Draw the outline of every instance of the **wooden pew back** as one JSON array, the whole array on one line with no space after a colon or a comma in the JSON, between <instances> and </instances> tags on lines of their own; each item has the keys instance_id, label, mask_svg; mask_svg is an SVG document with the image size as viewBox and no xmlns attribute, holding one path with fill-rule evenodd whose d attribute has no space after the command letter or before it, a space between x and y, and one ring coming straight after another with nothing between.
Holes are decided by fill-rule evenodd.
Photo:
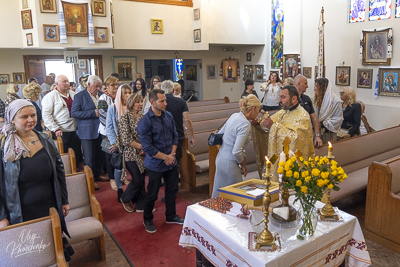
<instances>
[{"instance_id":1,"label":"wooden pew back","mask_svg":"<svg viewBox=\"0 0 400 267\"><path fill-rule=\"evenodd\" d=\"M230 102L232 103L216 104L212 105L208 105L193 107L189 108L190 115L191 114L198 113L200 112L215 111L219 110L230 109L234 108L239 109L239 105L238 102Z\"/></svg>"},{"instance_id":2,"label":"wooden pew back","mask_svg":"<svg viewBox=\"0 0 400 267\"><path fill-rule=\"evenodd\" d=\"M230 108L232 109L227 109L214 111L202 112L198 113L190 114L190 117L193 123L195 121L205 120L209 120L219 118L226 118L233 114L234 113L239 112L239 108Z\"/></svg>"},{"instance_id":3,"label":"wooden pew back","mask_svg":"<svg viewBox=\"0 0 400 267\"><path fill-rule=\"evenodd\" d=\"M63 266L67 266L63 252L60 221L58 213L54 208L50 208L50 216L45 217L21 223L2 228L0 230L0 266L50 266L54 265Z\"/></svg>"},{"instance_id":4,"label":"wooden pew back","mask_svg":"<svg viewBox=\"0 0 400 267\"><path fill-rule=\"evenodd\" d=\"M365 234L366 238L384 246L400 254L400 232L396 230L400 222L400 213L398 212L400 208L400 155L389 160L382 162L373 162L369 168L368 179L367 197L366 202L365 227Z\"/></svg>"},{"instance_id":5,"label":"wooden pew back","mask_svg":"<svg viewBox=\"0 0 400 267\"><path fill-rule=\"evenodd\" d=\"M194 107L206 105L211 105L218 104L229 103L230 101L228 97L226 97L222 99L214 99L210 100L196 101L187 102L189 109L192 107Z\"/></svg>"}]
</instances>

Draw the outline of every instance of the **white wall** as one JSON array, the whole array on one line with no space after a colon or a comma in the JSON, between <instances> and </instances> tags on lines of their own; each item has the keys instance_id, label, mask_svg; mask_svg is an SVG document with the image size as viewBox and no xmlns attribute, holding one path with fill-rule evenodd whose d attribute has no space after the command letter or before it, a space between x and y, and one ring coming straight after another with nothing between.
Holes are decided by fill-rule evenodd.
<instances>
[{"instance_id":1,"label":"white wall","mask_svg":"<svg viewBox=\"0 0 400 267\"><path fill-rule=\"evenodd\" d=\"M21 18L20 9L21 1L0 0L0 6L3 8L0 8L0 23L2 32L2 36L0 40L0 48L22 47L22 39L21 28L22 30L21 22ZM0 57L0 65L2 61Z\"/></svg>"},{"instance_id":2,"label":"white wall","mask_svg":"<svg viewBox=\"0 0 400 267\"><path fill-rule=\"evenodd\" d=\"M115 15L115 24L116 28L115 37L115 48L120 49L175 50L209 50L209 44L254 44L264 45L266 32L265 15L267 11L268 2L264 0L254 0L249 4L243 5L243 0L194 0L194 4L193 8L179 6L165 5L157 5L148 3L129 1L114 0L113 3ZM163 19L164 34L152 34L150 27L150 19ZM194 43L193 29L201 29L202 39L200 43ZM193 20L193 9L200 8L200 20Z\"/></svg>"},{"instance_id":3,"label":"white wall","mask_svg":"<svg viewBox=\"0 0 400 267\"><path fill-rule=\"evenodd\" d=\"M314 76L314 67L316 63L318 44L318 26L321 8L324 7L325 13L325 54L326 76L334 84L336 72L336 66L344 62L346 66L351 66L351 73L350 86L356 91L358 100L362 100L366 105L366 114L374 128L381 129L399 124L400 98L394 97L384 97L374 98L374 89L367 89L357 88L357 68L369 68L373 69L373 88L375 85L376 75L380 66L363 66L358 54L360 36L363 29L372 29L384 27L393 27L393 34L394 44L396 44L396 39L400 37L400 19L394 18L394 8L392 8L392 18L387 20L377 21L368 21L357 23L348 24L348 12L349 8L347 0L322 0L318 1L308 0L303 0L295 1L285 0L284 45L284 53L300 53L303 67L312 67ZM394 45L391 67L396 67L400 66L400 51L397 51L398 46ZM313 97L313 79L308 79L309 87L307 94ZM335 90L338 95L341 86L336 86ZM297 49L294 44L298 44ZM286 2L290 2L289 6Z\"/></svg>"}]
</instances>

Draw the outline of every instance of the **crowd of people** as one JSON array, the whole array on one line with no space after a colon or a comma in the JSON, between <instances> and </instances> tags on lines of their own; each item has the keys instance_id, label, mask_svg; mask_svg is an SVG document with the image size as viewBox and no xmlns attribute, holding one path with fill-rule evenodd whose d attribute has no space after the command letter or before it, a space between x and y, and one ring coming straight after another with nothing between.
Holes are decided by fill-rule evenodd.
<instances>
[{"instance_id":1,"label":"crowd of people","mask_svg":"<svg viewBox=\"0 0 400 267\"><path fill-rule=\"evenodd\" d=\"M191 134L190 145L194 146L195 142L192 125L187 104L181 97L181 85L168 80L163 81L157 76L152 77L150 86L139 76L132 84L120 83L118 74L114 73L102 81L98 76L90 75L80 78L78 87L64 75L48 75L41 86L34 77L22 90L25 99L18 95L19 85L14 83L9 84L5 101L0 101L0 116L3 123L1 142L2 164L0 164L0 183L5 186L0 191L0 228L25 221L47 216L50 207L55 207L59 213L63 233L68 235L64 217L68 215L69 209L65 174L60 153L66 153L70 147L75 151L77 167L77 171L82 171L85 164L92 169L95 189L99 189L98 181L110 181L110 190L116 190L116 198L110 201L120 202L122 208L129 212L143 212L144 229L151 234L157 231L153 221L154 206L160 187L165 185L166 223L183 224L184 219L176 214L175 201L179 186L179 166L185 134L184 122ZM58 151L53 140L60 136L63 141L64 151ZM119 156L123 162L118 165L112 164L114 156ZM146 189L145 182L146 175L149 179ZM69 246L69 258L73 253ZM123 187L124 183L128 185L124 192ZM149 106L145 112L144 105ZM130 175L131 181L127 179Z\"/></svg>"},{"instance_id":2,"label":"crowd of people","mask_svg":"<svg viewBox=\"0 0 400 267\"><path fill-rule=\"evenodd\" d=\"M335 93L332 85L327 78L319 78L315 80L314 93L314 102L305 93L308 87L307 77L299 74L294 78L286 78L282 83L277 72L272 72L267 82L260 85L260 90L265 93L260 101L254 87L254 81L250 79L245 81L245 87L239 103L240 112L233 114L225 123L219 133L224 135L223 142L216 159L216 170L212 197L218 196L217 189L242 181L242 175L247 175L245 148L251 137L256 146L268 143L268 155L278 155L282 152L285 138L289 138L290 142L289 148L293 151L300 150L305 159L314 155L314 146L318 147L331 142L374 131L363 114L366 105L356 102L356 94L352 88L346 87L340 92L340 99ZM260 122L254 119L258 116L260 108L262 113L274 110L273 116L267 116ZM255 129L268 133L268 140L259 140L257 134L251 134ZM272 171L276 170L276 164L272 166ZM252 128L251 124L257 127Z\"/></svg>"},{"instance_id":3,"label":"crowd of people","mask_svg":"<svg viewBox=\"0 0 400 267\"><path fill-rule=\"evenodd\" d=\"M175 202L178 189L181 157L186 125L190 135L189 141L191 146L195 145L193 128L186 102L181 98L182 86L169 80L164 81L158 76L151 77L149 86L139 73L130 85L119 82L119 74L113 73L103 81L97 75L87 75L80 78L77 86L64 75L49 74L41 86L35 78L30 78L28 83L22 90L24 99L16 93L21 89L17 83L8 84L6 101L0 101L0 121L4 122L1 149L3 160L0 166L0 180L5 190L0 190L0 227L46 216L50 207L56 207L60 216L63 232L68 235L64 217L68 215L69 207L64 171L60 155L51 138L62 137L65 154L71 147L76 153L77 171L82 171L85 164L92 169L95 189L99 188L97 181L110 181L110 188L116 191L116 197L113 201L118 201L127 212L143 212L144 229L151 234L157 231L153 221L156 201L160 187L165 185L166 222L181 224L185 220L176 214ZM301 75L281 81L277 73L271 73L269 80L259 87L264 94L261 101L254 89L254 80L246 80L242 98L239 102L240 112L233 114L219 132L224 134L223 143L217 157L213 196L217 196L217 188L241 181L242 175L247 173L245 147L251 138L252 124L258 129L269 133L269 154L279 154L282 150L284 137L290 137L292 150L300 149L306 157L314 155L314 147L336 140L374 131L363 114L365 105L356 101L355 91L347 87L340 91L340 98L334 94L332 85L326 77L315 80L315 92L314 103L305 93L308 87L307 79ZM273 110L278 110L272 117L267 116L258 126L256 119L258 115ZM115 165L113 159L119 155L123 163ZM144 179L147 175L149 180L146 188ZM45 129L52 134L42 133ZM123 183L128 185L124 192Z\"/></svg>"}]
</instances>

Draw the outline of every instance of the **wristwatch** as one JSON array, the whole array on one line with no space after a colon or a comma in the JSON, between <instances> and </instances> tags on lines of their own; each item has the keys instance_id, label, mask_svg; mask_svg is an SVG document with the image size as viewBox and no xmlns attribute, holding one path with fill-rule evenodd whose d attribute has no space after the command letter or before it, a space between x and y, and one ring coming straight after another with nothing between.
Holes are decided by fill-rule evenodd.
<instances>
[{"instance_id":1,"label":"wristwatch","mask_svg":"<svg viewBox=\"0 0 400 267\"><path fill-rule=\"evenodd\" d=\"M319 137L320 137L320 134L317 134L314 136Z\"/></svg>"}]
</instances>

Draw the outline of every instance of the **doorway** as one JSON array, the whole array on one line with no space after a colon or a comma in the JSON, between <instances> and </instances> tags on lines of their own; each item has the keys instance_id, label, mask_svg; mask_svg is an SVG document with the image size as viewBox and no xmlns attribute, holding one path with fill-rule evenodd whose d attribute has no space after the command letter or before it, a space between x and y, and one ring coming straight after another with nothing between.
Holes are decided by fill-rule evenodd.
<instances>
[{"instance_id":1,"label":"doorway","mask_svg":"<svg viewBox=\"0 0 400 267\"><path fill-rule=\"evenodd\" d=\"M102 55L79 56L78 64L66 64L62 55L57 56L33 55L28 55L23 57L24 61L25 73L28 80L31 77L35 77L38 81L39 85L40 84L44 83L46 75L50 73L55 73L57 77L58 75L62 74L67 76L70 82L75 81L73 82L78 83L80 77L86 74L96 75L103 79L102 59Z\"/></svg>"}]
</instances>

